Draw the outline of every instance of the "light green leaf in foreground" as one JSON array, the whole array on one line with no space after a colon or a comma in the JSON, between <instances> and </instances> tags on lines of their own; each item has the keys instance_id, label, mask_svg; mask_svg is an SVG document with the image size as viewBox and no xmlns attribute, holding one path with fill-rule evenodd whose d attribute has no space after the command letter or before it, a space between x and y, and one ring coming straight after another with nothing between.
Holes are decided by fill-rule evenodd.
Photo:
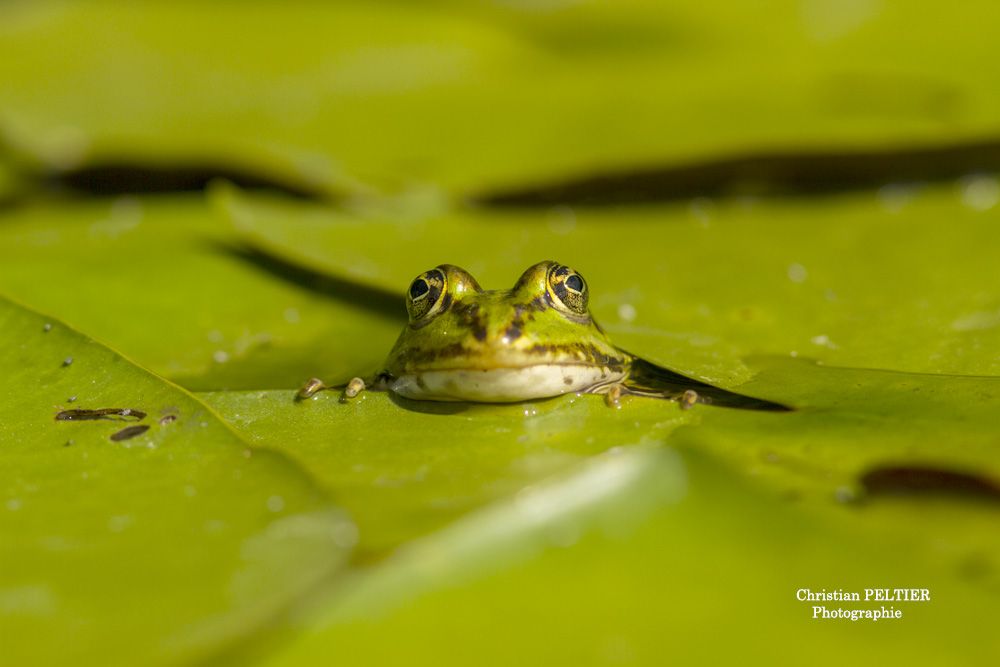
<instances>
[{"instance_id":1,"label":"light green leaf in foreground","mask_svg":"<svg viewBox=\"0 0 1000 667\"><path fill-rule=\"evenodd\" d=\"M0 328L5 338L0 350L0 539L0 633L6 664L165 664L203 658L248 635L342 563L353 541L354 529L327 501L315 484L279 454L255 452L202 403L62 324L0 299ZM140 410L147 416L87 421L56 420L60 411L109 408ZM149 428L135 437L113 440L112 435L135 425Z\"/></svg>"},{"instance_id":2,"label":"light green leaf in foreground","mask_svg":"<svg viewBox=\"0 0 1000 667\"><path fill-rule=\"evenodd\" d=\"M433 537L415 543L295 621L287 640L263 665L313 664L335 655L346 663L369 662L388 665L659 664L665 659L683 664L747 662L840 665L854 661L920 664L954 662L961 657L973 664L987 662L1000 648L991 624L999 594L965 571L955 569L948 554L913 549L909 539L859 528L848 514L811 511L760 494L757 489L696 452L638 450L599 457L577 471L473 515ZM882 587L929 588L929 603L883 603L903 611L903 618L888 620L812 620L812 605L880 610L882 602L799 602L797 589L862 591ZM970 507L930 507L931 512L962 521ZM909 506L911 525L915 514L929 508Z\"/></svg>"},{"instance_id":3,"label":"light green leaf in foreground","mask_svg":"<svg viewBox=\"0 0 1000 667\"><path fill-rule=\"evenodd\" d=\"M570 396L548 401L511 405L434 404L392 399L385 393L369 392L344 405L333 392L323 392L313 399L297 404L291 391L272 392L224 392L199 395L253 444L282 452L306 468L351 515L358 525L361 557L377 557L419 535L426 534L491 501L515 495L526 486L576 466L588 458L612 448L662 441L671 430L693 419L693 412L682 412L675 403L650 399L632 402L626 410L609 409L601 396Z\"/></svg>"},{"instance_id":4,"label":"light green leaf in foreground","mask_svg":"<svg viewBox=\"0 0 1000 667\"><path fill-rule=\"evenodd\" d=\"M626 396L619 410L608 408L601 397L584 395L511 406L416 403L370 392L345 404L328 392L298 404L289 392L214 393L202 396L253 443L282 451L308 469L358 521L361 552L377 554L439 527L491 501L513 496L525 487L610 449L640 445L673 445L712 456L739 476L755 480L763 493L825 509L850 512L862 528L905 535L922 549L934 551L937 537L945 534L969 558L992 563L1000 573L1000 535L949 521L915 528L905 517L913 508L900 509L882 499L888 494L912 495L914 502L965 494L986 521L1000 496L1000 451L995 434L995 414L1000 408L1000 379L939 376L829 367L783 358L754 359L755 378L738 389L745 394L782 401L796 409L783 414L701 406L682 412L674 402ZM904 467L903 483L924 473L932 478L929 488L898 488L875 483L885 471Z\"/></svg>"}]
</instances>

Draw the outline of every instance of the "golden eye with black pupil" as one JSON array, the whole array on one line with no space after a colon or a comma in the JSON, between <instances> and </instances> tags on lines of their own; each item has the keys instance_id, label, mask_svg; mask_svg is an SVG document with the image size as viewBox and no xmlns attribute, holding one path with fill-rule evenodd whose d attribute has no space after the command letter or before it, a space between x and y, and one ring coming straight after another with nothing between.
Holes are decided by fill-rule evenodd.
<instances>
[{"instance_id":1,"label":"golden eye with black pupil","mask_svg":"<svg viewBox=\"0 0 1000 667\"><path fill-rule=\"evenodd\" d=\"M427 321L440 310L445 292L446 281L444 273L436 268L420 275L411 283L407 295L407 308L411 323Z\"/></svg>"},{"instance_id":2,"label":"golden eye with black pupil","mask_svg":"<svg viewBox=\"0 0 1000 667\"><path fill-rule=\"evenodd\" d=\"M415 300L425 295L430 289L427 283L427 281L422 278L417 278L411 285L409 292L411 300Z\"/></svg>"},{"instance_id":3,"label":"golden eye with black pupil","mask_svg":"<svg viewBox=\"0 0 1000 667\"><path fill-rule=\"evenodd\" d=\"M588 311L589 292L585 281L582 276L571 268L561 265L556 265L549 271L548 278L549 293L555 306L569 313L579 315L586 315Z\"/></svg>"}]
</instances>

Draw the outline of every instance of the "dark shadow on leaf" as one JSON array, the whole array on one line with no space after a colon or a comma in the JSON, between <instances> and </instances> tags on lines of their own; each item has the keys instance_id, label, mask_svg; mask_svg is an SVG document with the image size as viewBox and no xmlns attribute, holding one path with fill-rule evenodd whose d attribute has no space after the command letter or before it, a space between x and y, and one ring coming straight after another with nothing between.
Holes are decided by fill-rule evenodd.
<instances>
[{"instance_id":1,"label":"dark shadow on leaf","mask_svg":"<svg viewBox=\"0 0 1000 667\"><path fill-rule=\"evenodd\" d=\"M237 245L220 242L214 242L216 250L244 262L269 275L319 295L375 312L392 319L398 319L402 324L406 319L406 314L403 295L320 272L282 258L261 248L248 244Z\"/></svg>"},{"instance_id":2,"label":"dark shadow on leaf","mask_svg":"<svg viewBox=\"0 0 1000 667\"><path fill-rule=\"evenodd\" d=\"M111 197L125 195L149 195L196 192L206 191L215 181L227 181L244 190L270 192L301 200L314 201L330 201L329 194L280 177L244 168L210 163L196 163L168 165L120 162L87 165L63 171L22 170L20 176L22 183L19 199L63 197L73 199Z\"/></svg>"},{"instance_id":3,"label":"dark shadow on leaf","mask_svg":"<svg viewBox=\"0 0 1000 667\"><path fill-rule=\"evenodd\" d=\"M868 497L887 496L906 497L948 497L979 500L1000 503L1000 484L985 475L932 466L896 465L876 466L864 473L859 480L865 490Z\"/></svg>"},{"instance_id":4,"label":"dark shadow on leaf","mask_svg":"<svg viewBox=\"0 0 1000 667\"><path fill-rule=\"evenodd\" d=\"M667 202L703 197L748 196L807 196L835 194L880 187L884 185L944 181L971 174L1000 172L1000 139L985 139L977 142L936 146L887 148L882 150L765 152L682 164L627 168L590 174L555 182L528 185L510 190L484 193L472 199L475 203L500 207L537 207L558 205L597 206Z\"/></svg>"},{"instance_id":5,"label":"dark shadow on leaf","mask_svg":"<svg viewBox=\"0 0 1000 667\"><path fill-rule=\"evenodd\" d=\"M390 391L389 396L391 401L398 406L404 409L427 414L448 415L461 414L469 409L469 404L464 402L437 401L417 400L408 399Z\"/></svg>"}]
</instances>

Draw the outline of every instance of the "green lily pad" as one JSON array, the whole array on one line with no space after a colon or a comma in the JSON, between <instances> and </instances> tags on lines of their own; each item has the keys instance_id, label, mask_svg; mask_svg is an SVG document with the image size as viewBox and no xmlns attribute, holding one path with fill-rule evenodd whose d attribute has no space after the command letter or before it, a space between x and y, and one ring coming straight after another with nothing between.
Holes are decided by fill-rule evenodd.
<instances>
[{"instance_id":1,"label":"green lily pad","mask_svg":"<svg viewBox=\"0 0 1000 667\"><path fill-rule=\"evenodd\" d=\"M122 197L109 200L74 201L16 208L6 213L0 227L0 290L40 310L59 313L60 317L159 374L192 389L293 388L319 372L343 375L366 373L381 362L399 330L395 313L371 307L371 299L330 281L296 282L293 270L264 262L240 246L200 196L155 198Z\"/></svg>"},{"instance_id":2,"label":"green lily pad","mask_svg":"<svg viewBox=\"0 0 1000 667\"><path fill-rule=\"evenodd\" d=\"M353 545L355 529L311 480L279 454L252 450L204 404L56 321L0 299L0 328L4 336L0 364L4 399L0 406L0 463L4 470L0 491L0 630L5 660L19 664L109 663L176 664L209 657L271 620L302 593L337 570Z\"/></svg>"},{"instance_id":3,"label":"green lily pad","mask_svg":"<svg viewBox=\"0 0 1000 667\"><path fill-rule=\"evenodd\" d=\"M837 665L853 660L987 662L1000 648L989 628L998 593L935 553L913 548L908 540L859 528L851 516L809 511L761 495L752 485L697 453L639 450L596 459L579 471L476 514L427 540L419 541L295 620L286 641L262 665L308 665L334 654L348 662L372 660L381 664L509 664L526 660L539 664L659 664L666 658L683 663L734 662L790 663L807 654L811 663ZM814 607L901 610L902 618L878 620L813 619ZM927 588L927 602L864 602L865 588ZM799 590L859 592L862 602L799 601ZM960 519L968 508L949 506L943 514L930 513L932 530L946 516Z\"/></svg>"},{"instance_id":4,"label":"green lily pad","mask_svg":"<svg viewBox=\"0 0 1000 667\"><path fill-rule=\"evenodd\" d=\"M855 146L877 148L909 142L949 142L987 137L998 130L997 63L983 48L997 37L990 3L966 4L961 12L941 3L810 3L781 0L725 4L629 2L627 8L602 2L535 3L264 3L207 6L182 3L5 3L0 16L0 106L11 140L55 168L112 159L171 164L190 160L247 166L336 192L429 187L452 193L527 184L594 170L692 161L767 148ZM221 25L240 39L223 39L213 27Z\"/></svg>"},{"instance_id":5,"label":"green lily pad","mask_svg":"<svg viewBox=\"0 0 1000 667\"><path fill-rule=\"evenodd\" d=\"M219 392L199 395L253 444L279 451L301 464L351 515L358 527L360 559L378 557L418 536L425 535L490 502L515 495L529 485L576 466L588 458L613 448L661 441L675 428L692 420L692 412L681 411L675 403L653 399L635 400L625 409L609 408L600 395L568 396L548 401L511 405L434 404L395 399L382 392L367 392L345 405L333 392L324 392L305 402L295 402L293 391L264 392Z\"/></svg>"},{"instance_id":6,"label":"green lily pad","mask_svg":"<svg viewBox=\"0 0 1000 667\"><path fill-rule=\"evenodd\" d=\"M796 410L776 416L752 411L711 410L695 426L677 431L670 440L703 451L710 451L746 475L768 480L790 498L830 501L862 500L865 493L864 478L868 472L901 466L914 469L948 471L983 480L984 489L996 484L996 493L980 493L986 501L1000 500L1000 447L993 422L1000 407L1000 377L951 376L833 367L784 358L753 359L756 374L739 389L755 395L778 396ZM945 484L921 489L930 495L960 491ZM1000 554L1000 535L995 544ZM911 489L919 497L921 488Z\"/></svg>"}]
</instances>

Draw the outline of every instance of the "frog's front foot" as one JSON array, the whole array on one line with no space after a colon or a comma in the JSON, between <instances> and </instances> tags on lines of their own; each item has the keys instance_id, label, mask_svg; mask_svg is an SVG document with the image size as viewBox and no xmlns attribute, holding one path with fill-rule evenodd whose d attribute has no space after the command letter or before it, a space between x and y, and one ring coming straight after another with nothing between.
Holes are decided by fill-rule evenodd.
<instances>
[{"instance_id":1,"label":"frog's front foot","mask_svg":"<svg viewBox=\"0 0 1000 667\"><path fill-rule=\"evenodd\" d=\"M345 402L356 397L366 389L366 383L361 377L353 377L344 388L340 401Z\"/></svg>"},{"instance_id":2,"label":"frog's front foot","mask_svg":"<svg viewBox=\"0 0 1000 667\"><path fill-rule=\"evenodd\" d=\"M312 378L301 387L296 394L296 400L299 401L305 400L313 397L321 391L343 388L341 395L341 402L345 402L356 397L368 387L366 383L361 377L354 377L345 385L328 385L318 378Z\"/></svg>"},{"instance_id":3,"label":"frog's front foot","mask_svg":"<svg viewBox=\"0 0 1000 667\"><path fill-rule=\"evenodd\" d=\"M608 390L605 394L605 402L608 407L617 408L621 408L621 397L623 394L623 384L614 384L608 388Z\"/></svg>"},{"instance_id":4,"label":"frog's front foot","mask_svg":"<svg viewBox=\"0 0 1000 667\"><path fill-rule=\"evenodd\" d=\"M322 382L319 378L311 378L300 388L296 394L296 400L299 401L311 398L321 391L330 388Z\"/></svg>"},{"instance_id":5,"label":"frog's front foot","mask_svg":"<svg viewBox=\"0 0 1000 667\"><path fill-rule=\"evenodd\" d=\"M699 400L700 396L695 390L687 389L679 399L679 405L682 410L687 410L693 407Z\"/></svg>"}]
</instances>

